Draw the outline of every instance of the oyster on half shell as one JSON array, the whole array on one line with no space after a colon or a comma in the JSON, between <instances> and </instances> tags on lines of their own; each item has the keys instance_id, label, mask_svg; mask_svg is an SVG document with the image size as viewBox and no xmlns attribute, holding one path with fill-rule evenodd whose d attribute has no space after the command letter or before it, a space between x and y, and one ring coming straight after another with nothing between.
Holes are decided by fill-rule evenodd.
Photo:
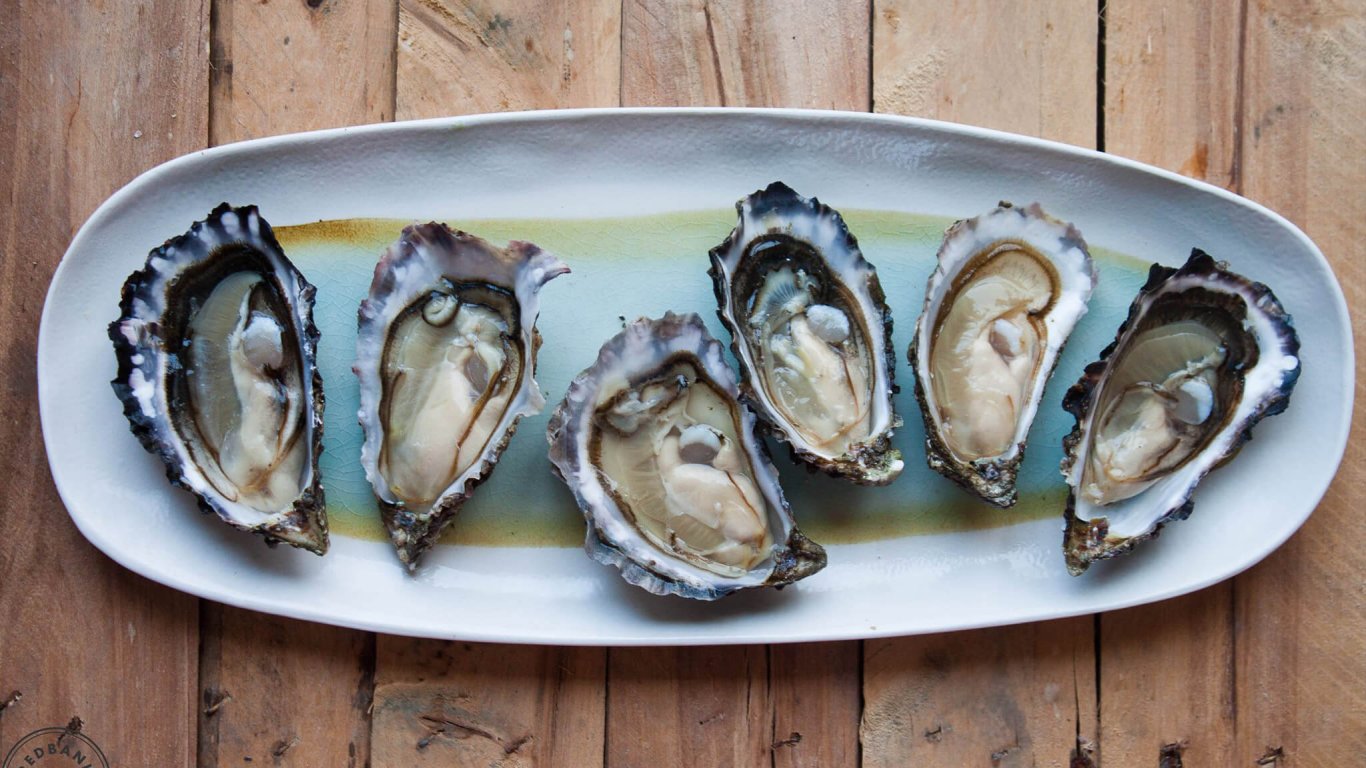
<instances>
[{"instance_id":1,"label":"oyster on half shell","mask_svg":"<svg viewBox=\"0 0 1366 768\"><path fill-rule=\"evenodd\" d=\"M602 347L596 363L575 378L551 419L547 433L555 474L568 485L588 523L586 550L595 560L620 568L624 579L654 593L713 600L742 588L785 585L815 573L826 565L825 551L797 530L774 470L754 432L755 418L739 401L734 375L724 360L721 344L711 337L696 314L669 314L658 320L638 319Z\"/></svg>"},{"instance_id":2,"label":"oyster on half shell","mask_svg":"<svg viewBox=\"0 0 1366 768\"><path fill-rule=\"evenodd\" d=\"M803 197L779 181L736 203L740 221L725 241L710 252L712 279L719 306L718 315L732 336L732 347L741 370L741 393L773 435L789 444L795 457L811 466L860 484L881 485L891 482L903 469L900 452L891 446L892 431L902 424L894 409L894 356L891 345L892 319L874 267L866 261L840 215L816 199Z\"/></svg>"},{"instance_id":3,"label":"oyster on half shell","mask_svg":"<svg viewBox=\"0 0 1366 768\"><path fill-rule=\"evenodd\" d=\"M1066 395L1062 406L1078 419L1074 430L1064 439L1063 473L1070 488L1065 517L1064 551L1069 572L1080 575L1092 562L1128 552L1139 542L1156 536L1164 523L1186 518L1192 510L1191 494L1206 473L1232 459L1251 436L1251 428L1264 417L1284 411L1300 372L1299 341L1290 319L1270 289L1231 272L1197 248L1180 270L1154 265L1115 338Z\"/></svg>"},{"instance_id":4,"label":"oyster on half shell","mask_svg":"<svg viewBox=\"0 0 1366 768\"><path fill-rule=\"evenodd\" d=\"M361 404L358 417L365 434L361 460L400 561L412 570L476 487L489 476L523 416L538 414L546 402L533 376L540 337L534 325L539 313L539 291L546 282L570 270L557 258L532 244L514 241L502 250L475 236L434 223L406 227L398 241L387 249L376 267L370 291L359 310L355 371L360 383Z\"/></svg>"},{"instance_id":5,"label":"oyster on half shell","mask_svg":"<svg viewBox=\"0 0 1366 768\"><path fill-rule=\"evenodd\" d=\"M324 555L328 547L327 519L318 463L321 450L324 396L315 357L319 334L311 318L315 290L285 256L270 227L254 206L234 208L224 203L186 232L151 252L144 268L133 273L122 288L121 316L108 328L118 359L118 376L111 382L134 432L146 449L162 458L169 480L197 495L200 507L236 527Z\"/></svg>"},{"instance_id":6,"label":"oyster on half shell","mask_svg":"<svg viewBox=\"0 0 1366 768\"><path fill-rule=\"evenodd\" d=\"M928 282L925 301L909 352L926 431L928 466L993 504L1009 508L1017 499L1016 476L1044 387L1076 322L1084 315L1096 278L1087 247L1076 227L1048 216L1037 204L1021 208L1005 203L980 217L957 222L948 229L938 255L938 264Z\"/></svg>"}]
</instances>

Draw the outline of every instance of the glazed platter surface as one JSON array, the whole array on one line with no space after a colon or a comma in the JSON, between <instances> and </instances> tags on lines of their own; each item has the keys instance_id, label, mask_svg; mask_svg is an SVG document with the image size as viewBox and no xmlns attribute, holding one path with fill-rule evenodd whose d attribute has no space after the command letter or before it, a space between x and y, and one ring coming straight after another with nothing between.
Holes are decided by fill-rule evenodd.
<instances>
[{"instance_id":1,"label":"glazed platter surface","mask_svg":"<svg viewBox=\"0 0 1366 768\"><path fill-rule=\"evenodd\" d=\"M809 641L920 633L1065 617L1160 600L1226 579L1264 558L1303 524L1328 486L1345 448L1352 405L1353 348L1343 295L1318 249L1292 224L1260 206L1211 186L1111 156L993 131L891 116L776 110L586 110L463 117L292 135L230 145L179 158L139 177L104 203L78 232L51 284L40 329L38 371L42 424L52 473L68 511L85 536L113 559L148 578L220 602L310 620L408 635L510 642L631 645ZM570 542L584 530L570 496L549 474L544 437L546 413L523 422L504 462L450 535L411 577L377 536L363 481L348 464L357 437L347 344L354 342L354 311L381 241L412 220L441 220L497 241L528 238L559 253L576 272L546 290L540 382L552 406L624 318L671 309L701 313L724 341L709 298L706 251L730 231L733 201L778 179L841 210L880 274L896 323L901 447L909 470L889 489L854 489L792 469L783 448L774 451L797 521L830 552L827 570L780 592L738 594L712 604L656 597L630 586ZM190 495L167 485L160 463L136 444L109 385L116 365L106 333L123 281L155 247L224 201L258 205L301 270L319 286L320 356L328 400L324 471L333 523L332 551L325 557L265 545L198 512ZM1179 266L1194 245L1272 287L1294 319L1302 342L1302 374L1287 412L1261 424L1237 461L1208 477L1195 494L1195 513L1132 555L1068 577L1061 555L1060 439L1071 423L1058 407L1063 392L1112 337L1148 261ZM1050 213L1076 223L1099 256L1101 288L1043 397L1018 511L985 511L924 466L923 434L904 357L943 224L990 210L999 201L1040 202Z\"/></svg>"}]
</instances>

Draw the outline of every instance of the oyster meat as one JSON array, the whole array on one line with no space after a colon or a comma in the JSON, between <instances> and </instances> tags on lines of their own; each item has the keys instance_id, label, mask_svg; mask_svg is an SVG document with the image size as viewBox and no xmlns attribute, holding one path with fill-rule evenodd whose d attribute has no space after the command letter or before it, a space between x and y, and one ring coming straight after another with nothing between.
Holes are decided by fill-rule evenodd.
<instances>
[{"instance_id":1,"label":"oyster meat","mask_svg":"<svg viewBox=\"0 0 1366 768\"><path fill-rule=\"evenodd\" d=\"M638 319L604 345L595 364L576 377L551 419L547 435L555 474L569 486L587 521L586 551L598 561L619 567L625 579L652 592L712 600L742 588L786 585L824 568L826 553L797 530L773 467L753 433L755 418L739 401L734 375L724 360L721 344L711 337L696 314L669 314L658 320Z\"/></svg>"},{"instance_id":2,"label":"oyster meat","mask_svg":"<svg viewBox=\"0 0 1366 768\"><path fill-rule=\"evenodd\" d=\"M186 232L151 252L144 268L133 273L122 288L121 316L108 328L118 359L118 376L111 382L134 432L146 449L162 458L169 480L197 495L200 507L236 527L324 555L329 543L323 490L318 469L322 435L324 396L315 358L319 334L311 318L315 290L285 256L270 227L254 206L234 208L224 203Z\"/></svg>"},{"instance_id":3,"label":"oyster meat","mask_svg":"<svg viewBox=\"0 0 1366 768\"><path fill-rule=\"evenodd\" d=\"M1076 227L1048 216L1037 204L1021 208L1006 203L979 217L955 223L946 233L909 352L926 432L928 466L993 504L1009 508L1017 499L1016 476L1044 387L1076 322L1084 315L1096 278L1087 247Z\"/></svg>"},{"instance_id":4,"label":"oyster meat","mask_svg":"<svg viewBox=\"0 0 1366 768\"><path fill-rule=\"evenodd\" d=\"M411 570L479 483L487 479L523 416L539 413L546 402L533 377L540 337L534 325L539 313L539 291L546 282L569 271L560 260L532 244L514 241L502 250L477 237L436 223L408 226L378 261L369 294L359 309L355 374L359 377L361 401L358 417L365 434L361 460L400 560Z\"/></svg>"},{"instance_id":5,"label":"oyster meat","mask_svg":"<svg viewBox=\"0 0 1366 768\"><path fill-rule=\"evenodd\" d=\"M814 198L804 198L779 181L737 203L739 223L725 241L710 252L712 278L721 320L731 334L733 350L741 369L741 393L773 435L789 444L795 457L811 466L861 484L882 485L891 482L903 468L900 452L891 446L892 431L902 423L893 408L894 358L891 346L892 319L874 267L866 261L840 215Z\"/></svg>"},{"instance_id":6,"label":"oyster meat","mask_svg":"<svg viewBox=\"0 0 1366 768\"><path fill-rule=\"evenodd\" d=\"M1192 510L1191 494L1205 474L1233 458L1262 418L1284 411L1300 372L1299 342L1290 319L1270 289L1231 272L1197 248L1180 270L1154 265L1114 340L1068 392L1062 406L1078 419L1074 430L1065 438L1062 470L1070 489L1065 515L1064 551L1069 572L1080 575L1093 561L1123 554L1143 540L1156 536L1164 523L1186 518Z\"/></svg>"}]
</instances>

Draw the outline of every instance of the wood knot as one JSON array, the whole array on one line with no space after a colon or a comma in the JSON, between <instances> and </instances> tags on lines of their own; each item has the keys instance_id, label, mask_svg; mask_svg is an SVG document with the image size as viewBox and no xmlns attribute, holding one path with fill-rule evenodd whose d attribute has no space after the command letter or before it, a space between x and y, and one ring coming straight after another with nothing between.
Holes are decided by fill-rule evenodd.
<instances>
[{"instance_id":1,"label":"wood knot","mask_svg":"<svg viewBox=\"0 0 1366 768\"><path fill-rule=\"evenodd\" d=\"M1182 756L1188 742L1182 741L1165 744L1161 746L1159 754L1159 768L1183 768L1183 760Z\"/></svg>"},{"instance_id":2,"label":"wood knot","mask_svg":"<svg viewBox=\"0 0 1366 768\"><path fill-rule=\"evenodd\" d=\"M795 731L790 734L788 738L776 741L771 744L771 749L777 749L785 747L792 747L800 743L803 737L800 733Z\"/></svg>"},{"instance_id":3,"label":"wood knot","mask_svg":"<svg viewBox=\"0 0 1366 768\"><path fill-rule=\"evenodd\" d=\"M299 743L300 740L298 736L292 736L289 741L281 740L277 741L273 746L271 750L272 757L278 759L283 757L286 752Z\"/></svg>"},{"instance_id":4,"label":"wood knot","mask_svg":"<svg viewBox=\"0 0 1366 768\"><path fill-rule=\"evenodd\" d=\"M1268 747L1265 753L1255 762L1259 766L1277 766L1285 756L1282 747Z\"/></svg>"}]
</instances>

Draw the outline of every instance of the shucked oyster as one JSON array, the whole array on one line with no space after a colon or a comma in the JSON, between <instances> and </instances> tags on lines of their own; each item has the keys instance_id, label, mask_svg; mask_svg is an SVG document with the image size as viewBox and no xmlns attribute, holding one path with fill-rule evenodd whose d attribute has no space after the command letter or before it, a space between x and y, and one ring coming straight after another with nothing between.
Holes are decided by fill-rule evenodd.
<instances>
[{"instance_id":1,"label":"shucked oyster","mask_svg":"<svg viewBox=\"0 0 1366 768\"><path fill-rule=\"evenodd\" d=\"M513 242L501 250L476 237L436 223L408 226L377 264L369 295L360 306L355 371L360 381L361 405L358 416L365 433L361 459L400 561L412 569L477 486L488 477L522 416L540 413L545 400L533 377L540 338L534 326L539 312L538 290L548 281L569 271L561 261L530 243Z\"/></svg>"},{"instance_id":2,"label":"shucked oyster","mask_svg":"<svg viewBox=\"0 0 1366 768\"><path fill-rule=\"evenodd\" d=\"M724 360L722 348L695 314L669 314L658 320L638 319L603 346L596 363L577 377L551 419L547 434L556 475L569 486L588 523L586 549L595 560L619 567L625 579L652 592L711 600L745 587L786 585L824 568L825 552L796 529L773 468L753 433L754 415L740 404L734 376Z\"/></svg>"},{"instance_id":3,"label":"shucked oyster","mask_svg":"<svg viewBox=\"0 0 1366 768\"><path fill-rule=\"evenodd\" d=\"M1069 572L1080 575L1093 561L1126 553L1140 541L1156 536L1163 523L1186 518L1192 510L1191 493L1205 474L1233 458L1262 418L1284 411L1300 371L1299 342L1290 319L1268 287L1232 273L1197 248L1180 270L1154 265L1113 342L1066 395L1062 406L1077 418L1076 428L1064 440L1063 472L1070 489L1065 515L1064 549Z\"/></svg>"},{"instance_id":4,"label":"shucked oyster","mask_svg":"<svg viewBox=\"0 0 1366 768\"><path fill-rule=\"evenodd\" d=\"M722 322L732 334L732 346L741 370L741 392L774 436L789 443L796 458L828 473L862 484L881 485L891 482L904 468L899 452L891 447L891 432L902 423L893 408L892 395L896 392L891 344L892 320L874 267L863 258L856 241L837 212L813 198L804 198L779 181L737 203L739 223L727 239L710 252L712 277Z\"/></svg>"},{"instance_id":5,"label":"shucked oyster","mask_svg":"<svg viewBox=\"0 0 1366 768\"><path fill-rule=\"evenodd\" d=\"M133 273L122 288L121 317L108 328L118 357L118 376L111 382L134 432L146 449L162 458L170 481L196 494L201 508L234 526L323 555L329 546L324 496L317 464L321 448L324 396L314 356L319 335L311 317L315 290L285 257L269 226L254 206L234 208L224 203L183 235L170 240L150 254L145 268Z\"/></svg>"},{"instance_id":6,"label":"shucked oyster","mask_svg":"<svg viewBox=\"0 0 1366 768\"><path fill-rule=\"evenodd\" d=\"M950 226L938 254L938 265L929 280L925 302L909 352L926 431L928 465L991 503L1007 508L1016 502L1016 475L1045 384L1074 325L1084 315L1095 280L1092 262L1080 233L1073 226L1047 216L1037 204L1020 209L1005 203L991 212Z\"/></svg>"}]
</instances>

